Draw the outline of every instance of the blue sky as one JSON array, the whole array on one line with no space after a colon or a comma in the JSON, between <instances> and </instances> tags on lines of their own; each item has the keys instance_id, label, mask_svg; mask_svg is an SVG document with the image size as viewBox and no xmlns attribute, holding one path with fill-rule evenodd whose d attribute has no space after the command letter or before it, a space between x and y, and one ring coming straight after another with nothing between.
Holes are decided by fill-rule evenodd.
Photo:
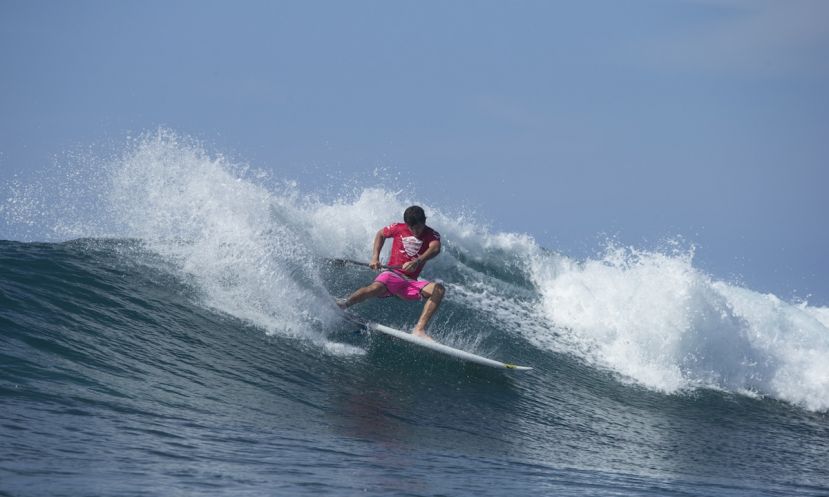
<instances>
[{"instance_id":1,"label":"blue sky","mask_svg":"<svg viewBox=\"0 0 829 497\"><path fill-rule=\"evenodd\" d=\"M0 9L0 183L51 168L60 154L164 126L283 178L298 178L304 190L314 191L330 172L366 177L377 167L401 177L401 187L415 187L415 198L450 209L471 208L495 230L531 233L545 247L577 257L592 255L609 235L622 243L649 249L676 235L697 246L697 265L721 278L736 278L754 289L829 305L829 232L826 221L829 132L829 1L689 1L483 2L32 2L1 0Z\"/></svg>"}]
</instances>

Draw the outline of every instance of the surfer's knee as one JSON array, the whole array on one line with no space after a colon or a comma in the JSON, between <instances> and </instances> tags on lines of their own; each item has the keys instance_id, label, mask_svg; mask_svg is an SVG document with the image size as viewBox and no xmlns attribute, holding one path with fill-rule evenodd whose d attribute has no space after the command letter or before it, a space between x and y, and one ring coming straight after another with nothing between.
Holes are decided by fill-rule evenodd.
<instances>
[{"instance_id":1,"label":"surfer's knee","mask_svg":"<svg viewBox=\"0 0 829 497\"><path fill-rule=\"evenodd\" d=\"M378 295L386 291L386 287L383 283L377 282L372 282L367 288L371 295Z\"/></svg>"},{"instance_id":2,"label":"surfer's knee","mask_svg":"<svg viewBox=\"0 0 829 497\"><path fill-rule=\"evenodd\" d=\"M443 297L445 293L445 286L441 283L435 283L431 293L431 298L435 299L436 301L440 301Z\"/></svg>"}]
</instances>

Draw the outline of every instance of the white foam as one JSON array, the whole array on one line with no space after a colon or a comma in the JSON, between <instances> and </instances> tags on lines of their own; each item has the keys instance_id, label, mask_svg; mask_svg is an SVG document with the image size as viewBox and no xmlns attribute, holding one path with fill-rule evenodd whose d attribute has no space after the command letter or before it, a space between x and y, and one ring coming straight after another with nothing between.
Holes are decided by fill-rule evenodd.
<instances>
[{"instance_id":1,"label":"white foam","mask_svg":"<svg viewBox=\"0 0 829 497\"><path fill-rule=\"evenodd\" d=\"M338 342L326 341L323 344L323 349L330 355L342 357L361 356L366 355L367 351L364 349L351 345Z\"/></svg>"},{"instance_id":2,"label":"white foam","mask_svg":"<svg viewBox=\"0 0 829 497\"><path fill-rule=\"evenodd\" d=\"M373 241L378 229L397 220L408 205L394 194L378 188L368 188L363 190L353 199L339 199L329 204L318 202L306 206L305 221L307 233L319 257L352 258L368 261L371 255ZM388 253L389 247L387 243L383 253Z\"/></svg>"},{"instance_id":3,"label":"white foam","mask_svg":"<svg viewBox=\"0 0 829 497\"><path fill-rule=\"evenodd\" d=\"M281 209L286 199L273 194L246 176L247 169L232 164L222 157L211 157L197 144L179 139L175 134L162 130L141 140L113 165L110 197L112 213L123 227L124 236L139 238L152 250L175 262L184 274L190 277L203 294L206 305L262 327L273 333L301 336L333 319L333 306L313 305L323 299L324 291L311 265L311 251L304 236L285 223Z\"/></svg>"},{"instance_id":4,"label":"white foam","mask_svg":"<svg viewBox=\"0 0 829 497\"><path fill-rule=\"evenodd\" d=\"M546 264L537 263L533 273L542 296L541 306L545 315L557 326L567 330L573 340L584 345L575 352L591 362L616 371L625 377L650 388L670 392L703 386L737 392L750 391L795 403L814 410L829 409L829 330L825 323L826 310L787 303L774 297L713 280L692 265L693 252L668 254L614 248L601 258L580 263L550 256ZM541 337L529 336L538 344Z\"/></svg>"},{"instance_id":5,"label":"white foam","mask_svg":"<svg viewBox=\"0 0 829 497\"><path fill-rule=\"evenodd\" d=\"M729 310L742 321L742 329L753 350L757 350L765 361L764 369L767 374L758 378L761 383L758 389L774 397L796 403L813 410L829 410L829 327L826 320L828 308L809 308L806 304L794 305L785 302L770 294L763 294L718 282L713 285L728 301Z\"/></svg>"}]
</instances>

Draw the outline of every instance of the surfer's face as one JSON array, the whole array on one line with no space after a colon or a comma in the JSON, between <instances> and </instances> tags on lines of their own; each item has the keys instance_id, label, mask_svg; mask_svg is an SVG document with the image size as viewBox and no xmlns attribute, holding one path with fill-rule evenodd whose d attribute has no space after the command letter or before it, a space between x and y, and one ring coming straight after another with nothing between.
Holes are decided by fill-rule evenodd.
<instances>
[{"instance_id":1,"label":"surfer's face","mask_svg":"<svg viewBox=\"0 0 829 497\"><path fill-rule=\"evenodd\" d=\"M419 237L423 232L425 228L425 223L417 223L419 224L411 225L407 225L412 233L417 237Z\"/></svg>"}]
</instances>

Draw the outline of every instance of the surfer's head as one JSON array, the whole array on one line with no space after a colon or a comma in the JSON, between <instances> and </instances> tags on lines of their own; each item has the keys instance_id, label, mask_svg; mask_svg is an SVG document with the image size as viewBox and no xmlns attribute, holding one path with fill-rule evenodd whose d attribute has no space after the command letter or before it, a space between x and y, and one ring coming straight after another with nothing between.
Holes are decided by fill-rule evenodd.
<instances>
[{"instance_id":1,"label":"surfer's head","mask_svg":"<svg viewBox=\"0 0 829 497\"><path fill-rule=\"evenodd\" d=\"M407 208L404 212L403 220L415 236L419 236L421 232L425 229L426 216L424 210L419 206L414 205Z\"/></svg>"}]
</instances>

